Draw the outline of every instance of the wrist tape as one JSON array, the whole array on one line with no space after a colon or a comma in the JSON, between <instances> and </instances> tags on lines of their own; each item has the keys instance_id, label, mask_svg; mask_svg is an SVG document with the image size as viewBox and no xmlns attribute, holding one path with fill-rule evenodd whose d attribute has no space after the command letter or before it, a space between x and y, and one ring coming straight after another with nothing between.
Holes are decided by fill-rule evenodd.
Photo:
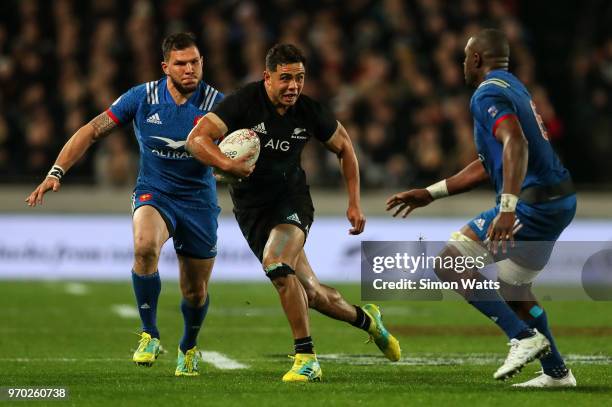
<instances>
[{"instance_id":1,"label":"wrist tape","mask_svg":"<svg viewBox=\"0 0 612 407\"><path fill-rule=\"evenodd\" d=\"M50 177L58 179L56 180L61 180L65 173L64 169L61 166L57 165L53 165L49 172L48 171L47 177Z\"/></svg>"},{"instance_id":2,"label":"wrist tape","mask_svg":"<svg viewBox=\"0 0 612 407\"><path fill-rule=\"evenodd\" d=\"M434 200L445 197L446 197L450 194L448 192L446 179L443 180L438 182L427 187L426 189L431 195Z\"/></svg>"},{"instance_id":3,"label":"wrist tape","mask_svg":"<svg viewBox=\"0 0 612 407\"><path fill-rule=\"evenodd\" d=\"M518 201L519 198L515 195L511 194L503 194L501 195L500 204L500 212L515 212Z\"/></svg>"}]
</instances>

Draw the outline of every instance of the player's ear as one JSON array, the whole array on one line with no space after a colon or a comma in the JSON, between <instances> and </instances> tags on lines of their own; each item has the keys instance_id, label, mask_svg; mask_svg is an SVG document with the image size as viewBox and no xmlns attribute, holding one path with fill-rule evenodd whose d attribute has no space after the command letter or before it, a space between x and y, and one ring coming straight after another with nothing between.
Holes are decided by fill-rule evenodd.
<instances>
[{"instance_id":1,"label":"player's ear","mask_svg":"<svg viewBox=\"0 0 612 407\"><path fill-rule=\"evenodd\" d=\"M476 68L481 68L482 66L482 58L480 54L478 53L474 53L474 60Z\"/></svg>"},{"instance_id":2,"label":"player's ear","mask_svg":"<svg viewBox=\"0 0 612 407\"><path fill-rule=\"evenodd\" d=\"M269 83L271 78L271 75L269 71L265 70L264 70L263 74L263 78L265 83Z\"/></svg>"},{"instance_id":3,"label":"player's ear","mask_svg":"<svg viewBox=\"0 0 612 407\"><path fill-rule=\"evenodd\" d=\"M168 63L167 65L166 61L162 61L161 64L162 69L165 74L167 75L169 74L168 69Z\"/></svg>"}]
</instances>

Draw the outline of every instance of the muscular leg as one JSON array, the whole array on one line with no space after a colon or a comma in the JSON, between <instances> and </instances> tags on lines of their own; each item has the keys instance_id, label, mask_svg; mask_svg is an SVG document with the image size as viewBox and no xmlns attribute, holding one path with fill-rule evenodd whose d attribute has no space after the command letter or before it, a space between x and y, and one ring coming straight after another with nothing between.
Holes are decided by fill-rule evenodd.
<instances>
[{"instance_id":1,"label":"muscular leg","mask_svg":"<svg viewBox=\"0 0 612 407\"><path fill-rule=\"evenodd\" d=\"M332 318L350 323L353 323L357 317L357 312L355 307L347 302L336 289L320 283L313 271L310 265L303 248L298 255L296 269L296 274L306 293L309 307L315 309L321 313Z\"/></svg>"},{"instance_id":2,"label":"muscular leg","mask_svg":"<svg viewBox=\"0 0 612 407\"><path fill-rule=\"evenodd\" d=\"M132 281L138 308L144 331L154 338L159 338L159 332L156 325L156 317L157 301L162 287L157 268L161 248L169 237L169 233L165 222L157 210L149 205L138 208L135 212L133 218L134 262L132 273Z\"/></svg>"},{"instance_id":3,"label":"muscular leg","mask_svg":"<svg viewBox=\"0 0 612 407\"><path fill-rule=\"evenodd\" d=\"M183 299L181 303L181 309L184 321L184 333L179 346L184 354L196 345L197 337L207 313L209 304L208 287L208 283L214 263L214 258L206 259L199 259L178 255L179 265L179 283Z\"/></svg>"},{"instance_id":4,"label":"muscular leg","mask_svg":"<svg viewBox=\"0 0 612 407\"><path fill-rule=\"evenodd\" d=\"M278 292L282 306L289 322L294 339L310 337L308 313L308 302L305 291L297 277L293 273L296 267L296 259L302 249L305 238L303 231L294 225L282 224L273 228L266 243L263 254L262 265ZM275 270L283 272L275 276Z\"/></svg>"},{"instance_id":5,"label":"muscular leg","mask_svg":"<svg viewBox=\"0 0 612 407\"><path fill-rule=\"evenodd\" d=\"M400 359L401 355L400 345L396 338L388 332L382 323L382 317L377 306L373 304L368 304L362 307L349 304L335 288L320 283L309 264L305 252L301 250L297 259L296 274L307 295L308 306L331 318L347 322L353 326L365 331L389 360L396 361Z\"/></svg>"},{"instance_id":6,"label":"muscular leg","mask_svg":"<svg viewBox=\"0 0 612 407\"><path fill-rule=\"evenodd\" d=\"M276 278L272 280L280 294L283 305L293 331L297 353L303 353L300 349L313 349L307 347L308 343L312 344L309 334L308 317L307 313L308 307L313 308L325 315L348 323L369 333L371 338L388 359L396 362L401 356L401 351L399 343L383 326L379 309L374 304L369 304L362 308L349 304L335 288L321 284L311 268L303 248L303 234L298 235L301 239L288 237L286 233L292 230L302 232L298 228L290 225L281 225L273 229L264 252L264 266L267 270L271 264L285 263L296 272L285 277ZM301 294L301 299L298 301L292 300ZM286 263L284 259L292 263Z\"/></svg>"}]
</instances>

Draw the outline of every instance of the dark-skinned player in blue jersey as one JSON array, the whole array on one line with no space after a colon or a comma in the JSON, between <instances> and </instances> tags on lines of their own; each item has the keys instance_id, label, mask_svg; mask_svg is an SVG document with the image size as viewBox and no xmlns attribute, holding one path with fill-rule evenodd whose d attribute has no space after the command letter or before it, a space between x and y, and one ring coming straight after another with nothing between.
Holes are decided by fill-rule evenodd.
<instances>
[{"instance_id":1,"label":"dark-skinned player in blue jersey","mask_svg":"<svg viewBox=\"0 0 612 407\"><path fill-rule=\"evenodd\" d=\"M546 313L531 291L531 284L548 260L555 242L574 217L576 209L576 197L569 173L560 162L549 143L546 130L527 89L515 76L508 72L509 56L509 45L502 31L487 28L468 40L465 50L464 72L467 85L476 87L470 106L474 121L474 136L479 158L455 175L423 189L414 189L391 196L387 201L387 210L394 210L394 216L400 215L405 217L416 208L426 206L436 199L465 192L487 181L491 182L496 192L496 206L478 215L458 232L454 233L440 256L486 256L498 266L499 291L493 289L475 290L457 290L470 304L497 324L510 338L510 351L504 363L494 374L494 378L503 380L519 372L523 366L538 357L544 370L537 378L513 386L528 387L574 387L577 383L572 373L566 366L556 346L547 321ZM437 276L443 281L457 281L463 278L484 278L476 271L460 274L451 269L436 269ZM525 256L518 247L524 242L534 243L538 250L538 256Z\"/></svg>"}]
</instances>

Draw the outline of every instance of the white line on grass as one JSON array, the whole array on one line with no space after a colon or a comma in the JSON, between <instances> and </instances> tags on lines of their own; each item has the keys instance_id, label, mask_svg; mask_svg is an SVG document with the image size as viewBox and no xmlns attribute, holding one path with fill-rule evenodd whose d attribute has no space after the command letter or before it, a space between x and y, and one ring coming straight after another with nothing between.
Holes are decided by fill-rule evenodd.
<instances>
[{"instance_id":1,"label":"white line on grass","mask_svg":"<svg viewBox=\"0 0 612 407\"><path fill-rule=\"evenodd\" d=\"M111 307L111 308L114 313L118 315L122 318L129 319L135 319L139 317L139 314L137 309L133 305L121 304L116 304Z\"/></svg>"},{"instance_id":2,"label":"white line on grass","mask_svg":"<svg viewBox=\"0 0 612 407\"><path fill-rule=\"evenodd\" d=\"M109 362L132 361L128 358L68 358L0 358L0 362L10 362L25 363L30 362L37 363L35 362L55 363L60 362L73 363L92 362L96 363L103 362Z\"/></svg>"},{"instance_id":3,"label":"white line on grass","mask_svg":"<svg viewBox=\"0 0 612 407\"><path fill-rule=\"evenodd\" d=\"M245 369L249 367L249 366L241 363L232 359L221 353L212 351L200 351L200 355L203 362L211 364L215 367L219 369L226 370Z\"/></svg>"},{"instance_id":4,"label":"white line on grass","mask_svg":"<svg viewBox=\"0 0 612 407\"><path fill-rule=\"evenodd\" d=\"M72 282L64 285L64 289L66 293L77 296L82 296L88 294L90 290L89 289L86 285L81 283Z\"/></svg>"},{"instance_id":5,"label":"white line on grass","mask_svg":"<svg viewBox=\"0 0 612 407\"><path fill-rule=\"evenodd\" d=\"M131 360L128 358L27 358L20 357L16 358L0 358L0 362L34 363L38 362L53 363L61 363L106 362L127 362ZM249 368L249 366L232 359L221 353L213 351L200 351L200 355L204 363L208 363L221 370L232 370Z\"/></svg>"}]
</instances>

